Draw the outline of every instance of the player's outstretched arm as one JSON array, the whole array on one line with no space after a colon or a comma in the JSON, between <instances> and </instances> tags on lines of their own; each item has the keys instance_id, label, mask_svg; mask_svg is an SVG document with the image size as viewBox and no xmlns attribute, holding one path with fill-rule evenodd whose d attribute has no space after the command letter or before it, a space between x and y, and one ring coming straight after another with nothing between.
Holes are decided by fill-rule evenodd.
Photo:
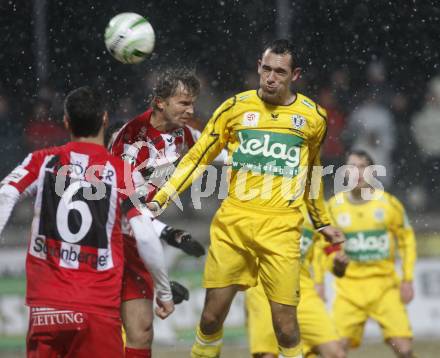
<instances>
[{"instance_id":1,"label":"player's outstretched arm","mask_svg":"<svg viewBox=\"0 0 440 358\"><path fill-rule=\"evenodd\" d=\"M14 187L8 184L1 186L0 191L0 236L16 204L19 199L20 195L19 191Z\"/></svg>"},{"instance_id":2,"label":"player's outstretched arm","mask_svg":"<svg viewBox=\"0 0 440 358\"><path fill-rule=\"evenodd\" d=\"M192 182L200 176L204 172L206 165L210 164L219 154L226 145L229 137L228 122L232 115L232 110L235 104L235 97L224 102L215 112L213 116L209 121L201 136L195 144L183 158L169 180L154 197L151 201L156 203L160 208L164 207L190 186Z\"/></svg>"},{"instance_id":3,"label":"player's outstretched arm","mask_svg":"<svg viewBox=\"0 0 440 358\"><path fill-rule=\"evenodd\" d=\"M129 221L135 237L139 254L152 276L154 281L157 298L156 300L158 305L156 309L156 314L163 319L169 316L174 310L174 302L173 304L171 289L166 268L165 267L165 261L162 246L158 237L154 230L149 230L145 228L151 227L151 218L144 214L132 217Z\"/></svg>"}]
</instances>

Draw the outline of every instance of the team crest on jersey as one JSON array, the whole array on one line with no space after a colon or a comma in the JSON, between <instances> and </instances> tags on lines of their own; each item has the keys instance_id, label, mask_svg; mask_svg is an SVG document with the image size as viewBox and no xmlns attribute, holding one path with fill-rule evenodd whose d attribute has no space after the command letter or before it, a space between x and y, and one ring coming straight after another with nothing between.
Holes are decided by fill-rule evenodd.
<instances>
[{"instance_id":1,"label":"team crest on jersey","mask_svg":"<svg viewBox=\"0 0 440 358\"><path fill-rule=\"evenodd\" d=\"M298 115L294 114L296 115L292 115L291 120L292 118L292 124L294 129L299 130L303 128L306 123L306 119L302 116Z\"/></svg>"},{"instance_id":2,"label":"team crest on jersey","mask_svg":"<svg viewBox=\"0 0 440 358\"><path fill-rule=\"evenodd\" d=\"M275 120L274 121L278 120L279 114L277 113L271 113L271 120Z\"/></svg>"},{"instance_id":3,"label":"team crest on jersey","mask_svg":"<svg viewBox=\"0 0 440 358\"><path fill-rule=\"evenodd\" d=\"M337 218L337 222L338 226L342 227L346 227L351 225L351 218L349 213L340 213Z\"/></svg>"},{"instance_id":4,"label":"team crest on jersey","mask_svg":"<svg viewBox=\"0 0 440 358\"><path fill-rule=\"evenodd\" d=\"M258 125L260 114L259 112L246 112L244 115L243 120L242 122L243 126L252 127L257 127Z\"/></svg>"},{"instance_id":5,"label":"team crest on jersey","mask_svg":"<svg viewBox=\"0 0 440 358\"><path fill-rule=\"evenodd\" d=\"M374 211L374 217L376 221L384 221L385 217L385 214L384 209L380 208L379 208Z\"/></svg>"}]
</instances>

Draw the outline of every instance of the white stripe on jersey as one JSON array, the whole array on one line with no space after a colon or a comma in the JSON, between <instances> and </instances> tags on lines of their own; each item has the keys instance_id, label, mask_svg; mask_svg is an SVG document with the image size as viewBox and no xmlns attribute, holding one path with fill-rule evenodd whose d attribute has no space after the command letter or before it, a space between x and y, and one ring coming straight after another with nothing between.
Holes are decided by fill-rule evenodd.
<instances>
[{"instance_id":1,"label":"white stripe on jersey","mask_svg":"<svg viewBox=\"0 0 440 358\"><path fill-rule=\"evenodd\" d=\"M62 242L60 252L59 265L62 267L72 269L78 269L79 267L79 259L78 257L81 251L81 246L76 244L66 243L68 242Z\"/></svg>"},{"instance_id":2,"label":"white stripe on jersey","mask_svg":"<svg viewBox=\"0 0 440 358\"><path fill-rule=\"evenodd\" d=\"M36 188L37 188L37 193L35 202L34 207L34 217L32 222L31 235L31 239L29 247L29 254L33 256L42 259L47 259L47 254L42 249L39 253L34 250L35 240L39 237L45 245L45 236L39 236L40 214L41 210L41 206L45 173L47 163L55 156L53 155L49 155L45 157L45 158L40 168L38 176Z\"/></svg>"},{"instance_id":3,"label":"white stripe on jersey","mask_svg":"<svg viewBox=\"0 0 440 358\"><path fill-rule=\"evenodd\" d=\"M71 170L69 174L71 178L78 179L84 179L86 170L88 166L89 160L89 156L85 154L78 153L71 151L70 154L70 158Z\"/></svg>"},{"instance_id":4,"label":"white stripe on jersey","mask_svg":"<svg viewBox=\"0 0 440 358\"><path fill-rule=\"evenodd\" d=\"M108 249L98 249L98 257L101 257L102 254L107 256L106 264L102 266L98 264L96 269L99 271L107 270L114 267L113 259L112 254L112 245L111 238L116 216L116 209L119 204L117 198L118 198L117 187L116 169L108 161L105 166L104 173L107 175L103 175L103 179L104 179L106 183L111 185L111 194L109 204L109 208L107 221L106 226L106 230L108 241ZM115 175L108 175L112 171Z\"/></svg>"}]
</instances>

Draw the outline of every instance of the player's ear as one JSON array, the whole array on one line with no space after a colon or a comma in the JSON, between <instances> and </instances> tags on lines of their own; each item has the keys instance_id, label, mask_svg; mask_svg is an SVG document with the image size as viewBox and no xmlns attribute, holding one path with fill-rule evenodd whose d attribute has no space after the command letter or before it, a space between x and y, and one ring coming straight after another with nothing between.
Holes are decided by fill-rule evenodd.
<instances>
[{"instance_id":1,"label":"player's ear","mask_svg":"<svg viewBox=\"0 0 440 358\"><path fill-rule=\"evenodd\" d=\"M156 108L160 111L163 111L165 104L165 100L163 98L159 97L155 97L153 100Z\"/></svg>"},{"instance_id":2,"label":"player's ear","mask_svg":"<svg viewBox=\"0 0 440 358\"><path fill-rule=\"evenodd\" d=\"M297 67L293 69L292 82L294 82L299 79L302 71L302 68L298 67Z\"/></svg>"},{"instance_id":3,"label":"player's ear","mask_svg":"<svg viewBox=\"0 0 440 358\"><path fill-rule=\"evenodd\" d=\"M69 120L67 116L68 115L64 115L63 120L64 126L66 129L66 130L70 131L70 125Z\"/></svg>"},{"instance_id":4,"label":"player's ear","mask_svg":"<svg viewBox=\"0 0 440 358\"><path fill-rule=\"evenodd\" d=\"M109 118L108 113L106 110L103 114L102 123L103 127L106 128L108 127L109 123Z\"/></svg>"},{"instance_id":5,"label":"player's ear","mask_svg":"<svg viewBox=\"0 0 440 358\"><path fill-rule=\"evenodd\" d=\"M262 62L260 58L257 62L257 70L259 75L261 75L261 64Z\"/></svg>"}]
</instances>

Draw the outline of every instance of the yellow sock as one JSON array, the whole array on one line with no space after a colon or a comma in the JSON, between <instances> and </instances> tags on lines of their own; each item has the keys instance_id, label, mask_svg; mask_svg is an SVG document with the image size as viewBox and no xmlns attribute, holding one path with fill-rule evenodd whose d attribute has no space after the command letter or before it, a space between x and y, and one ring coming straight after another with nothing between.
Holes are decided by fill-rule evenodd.
<instances>
[{"instance_id":1,"label":"yellow sock","mask_svg":"<svg viewBox=\"0 0 440 358\"><path fill-rule=\"evenodd\" d=\"M216 358L220 357L221 346L222 346L223 329L216 333L211 335L206 335L201 331L199 326L197 326L195 343L193 344L191 352L191 358Z\"/></svg>"},{"instance_id":2,"label":"yellow sock","mask_svg":"<svg viewBox=\"0 0 440 358\"><path fill-rule=\"evenodd\" d=\"M280 346L279 347L279 358L302 358L302 348L301 343L297 345L298 346L288 348Z\"/></svg>"}]
</instances>

